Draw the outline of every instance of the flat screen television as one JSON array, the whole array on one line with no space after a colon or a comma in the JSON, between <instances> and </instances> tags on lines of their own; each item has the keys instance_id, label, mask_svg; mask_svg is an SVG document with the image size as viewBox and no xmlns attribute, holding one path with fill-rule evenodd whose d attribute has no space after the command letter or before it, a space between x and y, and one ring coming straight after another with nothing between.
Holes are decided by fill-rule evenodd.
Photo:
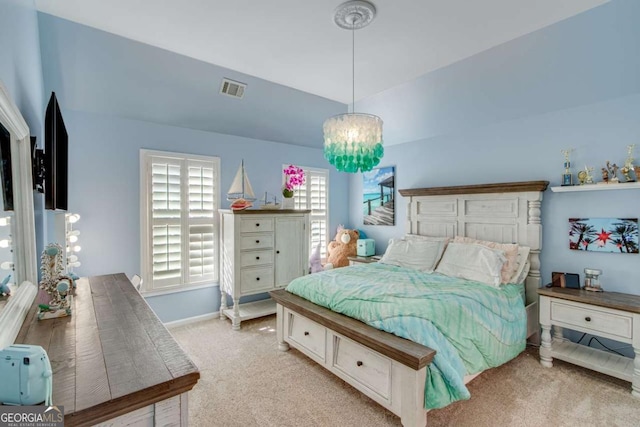
<instances>
[{"instance_id":1,"label":"flat screen television","mask_svg":"<svg viewBox=\"0 0 640 427\"><path fill-rule=\"evenodd\" d=\"M44 180L45 208L52 210L67 210L68 202L68 136L57 99L53 91L45 113L45 140L44 165Z\"/></svg>"},{"instance_id":2,"label":"flat screen television","mask_svg":"<svg viewBox=\"0 0 640 427\"><path fill-rule=\"evenodd\" d=\"M10 137L9 131L0 123L0 178L2 189L3 205L5 211L13 211L13 191L11 154Z\"/></svg>"}]
</instances>

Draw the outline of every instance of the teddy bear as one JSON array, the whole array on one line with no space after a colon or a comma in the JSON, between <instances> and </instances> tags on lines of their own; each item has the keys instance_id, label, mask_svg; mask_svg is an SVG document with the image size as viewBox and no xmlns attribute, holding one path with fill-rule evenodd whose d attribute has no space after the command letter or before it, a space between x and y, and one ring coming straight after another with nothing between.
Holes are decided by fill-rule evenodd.
<instances>
[{"instance_id":1,"label":"teddy bear","mask_svg":"<svg viewBox=\"0 0 640 427\"><path fill-rule=\"evenodd\" d=\"M358 230L339 228L334 241L329 242L327 253L328 253L327 262L324 267L325 270L332 268L344 267L349 265L348 256L356 256L357 252L357 242L360 234Z\"/></svg>"}]
</instances>

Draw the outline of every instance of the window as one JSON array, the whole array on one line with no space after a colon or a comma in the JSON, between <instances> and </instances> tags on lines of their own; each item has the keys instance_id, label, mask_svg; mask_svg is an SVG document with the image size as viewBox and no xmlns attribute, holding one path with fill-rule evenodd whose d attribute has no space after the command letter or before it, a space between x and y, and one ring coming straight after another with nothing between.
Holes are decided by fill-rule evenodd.
<instances>
[{"instance_id":1,"label":"window","mask_svg":"<svg viewBox=\"0 0 640 427\"><path fill-rule=\"evenodd\" d=\"M328 197L328 191L329 171L325 169L314 168L301 166L305 173L305 184L297 189L294 194L294 203L295 209L310 209L310 245L309 254L313 253L318 244L320 244L320 251L322 260L326 258L326 252L328 241L328 236L327 231L329 222ZM283 165L284 170L288 165Z\"/></svg>"},{"instance_id":2,"label":"window","mask_svg":"<svg viewBox=\"0 0 640 427\"><path fill-rule=\"evenodd\" d=\"M217 210L219 206L219 158L145 150L141 150L141 181L142 267L143 287L144 291L155 291L172 290L218 281L217 230Z\"/></svg>"}]
</instances>

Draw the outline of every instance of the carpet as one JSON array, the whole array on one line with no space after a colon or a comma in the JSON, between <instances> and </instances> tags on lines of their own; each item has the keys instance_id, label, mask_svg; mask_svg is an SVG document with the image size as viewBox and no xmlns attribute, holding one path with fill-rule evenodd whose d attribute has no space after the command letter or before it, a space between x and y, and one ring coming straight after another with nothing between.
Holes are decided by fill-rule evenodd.
<instances>
[{"instance_id":1,"label":"carpet","mask_svg":"<svg viewBox=\"0 0 640 427\"><path fill-rule=\"evenodd\" d=\"M232 331L230 321L215 319L169 329L200 369L201 378L189 395L189 421L191 426L263 427L336 426L401 426L400 419L371 400L296 350L281 353L277 348L274 315L243 322L241 331ZM542 367L538 361L537 348L528 348L515 359L499 367L487 371L468 384L472 398L428 413L428 426L519 427L556 426L640 426L640 400L632 397L630 383L559 361L550 369Z\"/></svg>"}]
</instances>

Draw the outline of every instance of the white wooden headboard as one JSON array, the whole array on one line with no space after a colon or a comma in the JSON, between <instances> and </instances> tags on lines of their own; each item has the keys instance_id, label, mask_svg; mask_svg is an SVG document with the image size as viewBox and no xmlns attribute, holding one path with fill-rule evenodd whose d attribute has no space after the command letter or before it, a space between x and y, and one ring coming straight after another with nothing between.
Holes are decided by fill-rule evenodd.
<instances>
[{"instance_id":1,"label":"white wooden headboard","mask_svg":"<svg viewBox=\"0 0 640 427\"><path fill-rule=\"evenodd\" d=\"M545 181L529 181L508 183L412 189L398 191L403 196L409 198L407 225L407 233L435 236L453 237L457 235L505 243L516 243L532 248L529 257L531 265L525 284L527 304L538 300L536 289L541 286L540 263L540 255L542 244L541 205L543 194L549 183Z\"/></svg>"}]
</instances>

